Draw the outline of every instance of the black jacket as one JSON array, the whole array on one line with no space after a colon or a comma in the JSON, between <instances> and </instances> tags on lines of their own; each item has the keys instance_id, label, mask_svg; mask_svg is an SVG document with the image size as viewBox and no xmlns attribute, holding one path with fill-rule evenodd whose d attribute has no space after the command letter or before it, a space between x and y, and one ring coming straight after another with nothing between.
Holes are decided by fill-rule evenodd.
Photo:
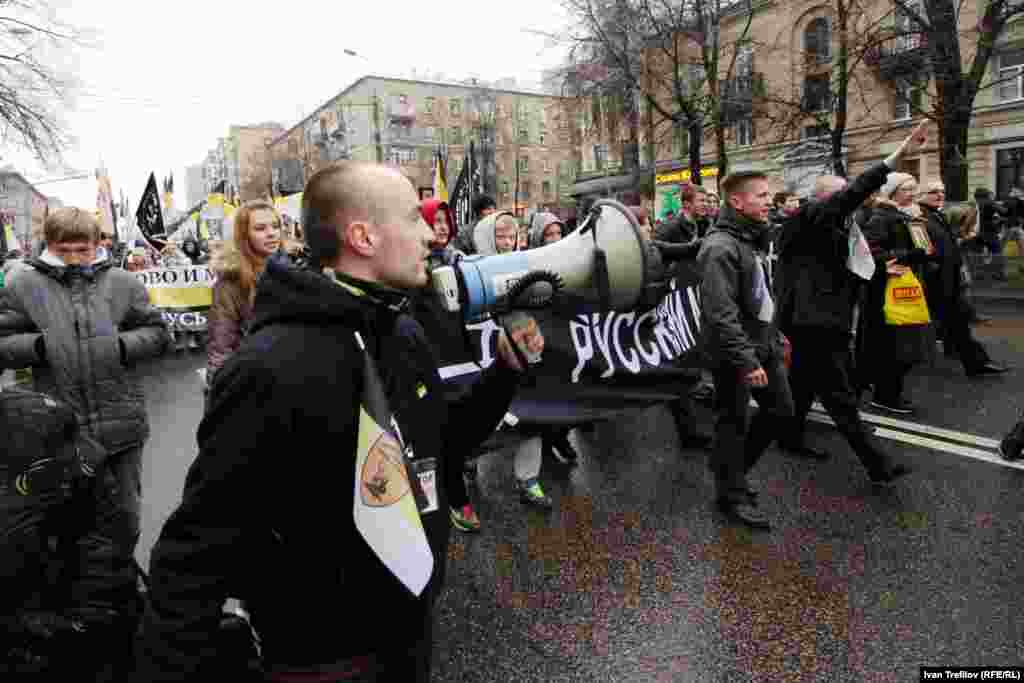
<instances>
[{"instance_id":1,"label":"black jacket","mask_svg":"<svg viewBox=\"0 0 1024 683\"><path fill-rule=\"evenodd\" d=\"M779 324L784 332L794 327L811 327L824 328L852 335L854 309L860 299L865 282L846 268L849 255L849 221L852 214L867 198L884 184L889 170L884 164L878 164L859 176L846 189L835 193L825 201L814 201L802 206L794 216L784 222L778 245L780 256L776 283L779 307Z\"/></svg>"},{"instance_id":2,"label":"black jacket","mask_svg":"<svg viewBox=\"0 0 1024 683\"><path fill-rule=\"evenodd\" d=\"M729 206L721 210L716 226L703 239L698 259L702 274L701 291L701 311L705 350L715 367L732 367L745 373L754 371L769 361L782 360L782 343L772 313L774 306L766 276L766 259L763 243L767 236L768 225L756 223L740 216Z\"/></svg>"},{"instance_id":3,"label":"black jacket","mask_svg":"<svg viewBox=\"0 0 1024 683\"><path fill-rule=\"evenodd\" d=\"M218 373L211 390L209 408L198 430L199 454L187 476L182 503L167 522L152 553L150 601L137 644L140 681L207 681L217 654L214 639L224 598L232 595L245 601L262 642L264 660L271 666L286 668L332 663L353 656L394 651L417 637L443 579L450 525L445 491L438 485L439 509L422 518L434 555L434 573L425 591L417 599L391 574L356 530L353 519L355 465L364 359L353 335L359 331L376 363L390 407L416 458L438 458L437 482L443 482L449 454L463 454L489 436L508 410L519 374L499 367L490 368L467 397L451 405L445 398L435 355L419 323L401 310L400 295L363 284L367 294L358 295L316 272L296 269L280 259L271 259L258 285L251 333Z\"/></svg>"},{"instance_id":4,"label":"black jacket","mask_svg":"<svg viewBox=\"0 0 1024 683\"><path fill-rule=\"evenodd\" d=\"M687 218L685 214L681 213L671 220L663 223L655 232L654 238L659 241L676 244L689 242L695 239L699 236L699 227L697 222Z\"/></svg>"},{"instance_id":5,"label":"black jacket","mask_svg":"<svg viewBox=\"0 0 1024 683\"><path fill-rule=\"evenodd\" d=\"M921 208L927 218L927 229L935 250L935 262L925 270L925 287L931 312L938 320L946 320L949 314L957 312L965 312L966 302L963 297L961 278L962 259L959 247L943 212L922 204Z\"/></svg>"}]
</instances>

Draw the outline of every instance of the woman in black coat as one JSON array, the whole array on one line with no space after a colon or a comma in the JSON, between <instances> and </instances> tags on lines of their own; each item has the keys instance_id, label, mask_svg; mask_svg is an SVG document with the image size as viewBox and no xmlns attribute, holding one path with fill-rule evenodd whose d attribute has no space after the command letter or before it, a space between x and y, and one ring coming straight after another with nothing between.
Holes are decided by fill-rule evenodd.
<instances>
[{"instance_id":1,"label":"woman in black coat","mask_svg":"<svg viewBox=\"0 0 1024 683\"><path fill-rule=\"evenodd\" d=\"M910 267L924 287L926 265L933 260L927 249L915 243L911 230L911 221L917 221L922 231L926 229L914 199L917 192L916 180L908 174L890 173L875 205L864 233L876 262L875 274L869 285L860 328L861 335L859 368L863 369L868 382L873 382L875 387L871 407L897 414L911 414L914 406L903 396L905 377L914 366L931 357L934 352L934 334L930 325L897 326L886 324L884 311L887 280L903 267Z\"/></svg>"}]
</instances>

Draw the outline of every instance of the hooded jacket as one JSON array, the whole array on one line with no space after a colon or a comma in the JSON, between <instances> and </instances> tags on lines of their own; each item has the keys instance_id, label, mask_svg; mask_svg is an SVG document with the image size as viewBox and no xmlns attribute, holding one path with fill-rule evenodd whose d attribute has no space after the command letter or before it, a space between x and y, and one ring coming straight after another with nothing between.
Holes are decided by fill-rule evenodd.
<instances>
[{"instance_id":1,"label":"hooded jacket","mask_svg":"<svg viewBox=\"0 0 1024 683\"><path fill-rule=\"evenodd\" d=\"M142 390L134 369L138 362L162 354L170 340L160 312L150 305L148 292L137 277L103 260L85 269L69 268L47 252L41 258L33 260L10 281L0 302L0 369L16 369L31 366L36 390L67 402L72 408L83 431L113 454L143 443L150 433Z\"/></svg>"},{"instance_id":2,"label":"hooded jacket","mask_svg":"<svg viewBox=\"0 0 1024 683\"><path fill-rule=\"evenodd\" d=\"M697 218L691 219L685 213L680 212L676 217L663 223L655 231L655 239L658 241L675 244L686 243L690 242L700 236L700 227Z\"/></svg>"},{"instance_id":3,"label":"hooded jacket","mask_svg":"<svg viewBox=\"0 0 1024 683\"><path fill-rule=\"evenodd\" d=\"M431 198L422 201L420 205L420 214L432 231L437 211L444 210L449 228L448 239L445 244L439 245L432 243L429 264L431 268L443 265L450 265L460 253L451 245L456 234L456 229L453 214L448 204L437 199Z\"/></svg>"},{"instance_id":4,"label":"hooded jacket","mask_svg":"<svg viewBox=\"0 0 1024 683\"><path fill-rule=\"evenodd\" d=\"M472 234L474 251L477 255L484 256L496 255L498 253L496 245L495 235L496 223L498 219L503 216L512 216L512 213L499 211L491 214L480 220L475 226Z\"/></svg>"},{"instance_id":5,"label":"hooded jacket","mask_svg":"<svg viewBox=\"0 0 1024 683\"><path fill-rule=\"evenodd\" d=\"M703 277L701 284L701 312L705 346L714 366L721 368L732 367L746 375L770 362L781 362L783 357L781 340L774 320L774 304L767 276L766 257L762 244L767 236L768 224L756 222L739 214L730 205L721 209L716 226L703 238L698 258Z\"/></svg>"},{"instance_id":6,"label":"hooded jacket","mask_svg":"<svg viewBox=\"0 0 1024 683\"><path fill-rule=\"evenodd\" d=\"M544 233L547 226L556 223L562 227L563 233L565 228L564 222L555 215L549 212L537 212L532 217L528 233L528 248L532 249L544 246Z\"/></svg>"},{"instance_id":7,"label":"hooded jacket","mask_svg":"<svg viewBox=\"0 0 1024 683\"><path fill-rule=\"evenodd\" d=\"M223 600L230 595L244 600L262 644L263 658L269 669L306 668L357 656L405 650L420 634L443 579L450 526L445 488L437 485L439 510L422 516L434 557L433 577L417 598L386 568L353 525L354 458L359 430L364 357L353 336L359 332L376 364L389 405L415 459L437 458L436 482L444 482L448 459L482 443L502 420L517 386L518 372L492 365L463 401L447 402L434 353L419 323L407 314L400 293L352 280L343 286L316 272L299 269L274 256L258 284L252 331L214 380L208 411L198 429L199 454L187 476L182 503L165 525L152 554L149 602L137 645L138 681L207 681L216 669L216 638Z\"/></svg>"}]
</instances>

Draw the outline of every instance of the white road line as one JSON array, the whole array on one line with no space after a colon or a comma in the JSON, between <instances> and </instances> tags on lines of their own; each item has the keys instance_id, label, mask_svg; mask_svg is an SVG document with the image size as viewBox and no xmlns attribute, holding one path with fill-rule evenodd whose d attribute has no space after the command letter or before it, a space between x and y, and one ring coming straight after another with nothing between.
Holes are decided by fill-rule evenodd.
<instances>
[{"instance_id":1,"label":"white road line","mask_svg":"<svg viewBox=\"0 0 1024 683\"><path fill-rule=\"evenodd\" d=\"M965 457L986 461L988 463L1016 469L1024 470L1024 461L1007 461L997 454L909 433L885 428L876 428L875 436ZM834 426L834 422L828 416L815 413L808 414L808 419L817 422Z\"/></svg>"},{"instance_id":2,"label":"white road line","mask_svg":"<svg viewBox=\"0 0 1024 683\"><path fill-rule=\"evenodd\" d=\"M897 419L872 413L862 412L860 414L862 420L866 422L893 427L897 429L924 434L971 445L993 449L997 449L999 444L998 440L971 434L945 429L924 424ZM822 414L828 414L819 402L814 402L812 409Z\"/></svg>"}]
</instances>

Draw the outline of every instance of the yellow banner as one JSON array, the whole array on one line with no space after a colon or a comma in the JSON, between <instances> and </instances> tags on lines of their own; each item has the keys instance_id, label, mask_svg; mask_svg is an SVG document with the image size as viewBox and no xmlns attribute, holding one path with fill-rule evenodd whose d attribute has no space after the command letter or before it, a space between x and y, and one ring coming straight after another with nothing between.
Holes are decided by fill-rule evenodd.
<instances>
[{"instance_id":1,"label":"yellow banner","mask_svg":"<svg viewBox=\"0 0 1024 683\"><path fill-rule=\"evenodd\" d=\"M151 304L158 308L171 310L178 309L195 309L212 306L212 289L214 277L207 265L178 268L162 268L148 269L135 274L149 291Z\"/></svg>"},{"instance_id":2,"label":"yellow banner","mask_svg":"<svg viewBox=\"0 0 1024 683\"><path fill-rule=\"evenodd\" d=\"M655 181L657 185L675 183L688 182L692 175L690 169L682 169L680 170L662 174L656 174ZM718 167L707 167L701 169L700 174L702 178L717 177L719 173Z\"/></svg>"}]
</instances>

